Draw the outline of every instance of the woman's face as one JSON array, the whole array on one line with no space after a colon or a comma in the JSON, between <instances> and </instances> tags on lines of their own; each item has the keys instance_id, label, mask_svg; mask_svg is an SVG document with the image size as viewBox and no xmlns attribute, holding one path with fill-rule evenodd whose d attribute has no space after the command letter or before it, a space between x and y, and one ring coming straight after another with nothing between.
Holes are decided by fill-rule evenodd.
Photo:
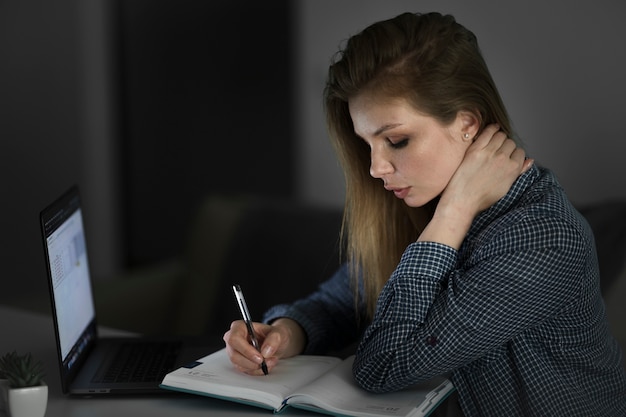
<instances>
[{"instance_id":1,"label":"woman's face","mask_svg":"<svg viewBox=\"0 0 626 417\"><path fill-rule=\"evenodd\" d=\"M349 111L353 122L355 133L369 145L371 153L370 175L383 181L384 187L411 207L421 207L440 195L447 185L463 159L466 151L478 130L476 120L470 112L459 112L455 120L449 125L443 125L434 118L420 113L404 99L381 99L365 92L349 100Z\"/></svg>"}]
</instances>

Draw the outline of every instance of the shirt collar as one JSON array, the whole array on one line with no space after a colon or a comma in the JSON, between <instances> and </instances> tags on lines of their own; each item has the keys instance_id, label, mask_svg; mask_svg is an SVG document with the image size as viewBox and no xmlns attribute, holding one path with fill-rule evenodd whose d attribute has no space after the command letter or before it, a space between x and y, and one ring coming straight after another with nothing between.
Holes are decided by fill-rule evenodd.
<instances>
[{"instance_id":1,"label":"shirt collar","mask_svg":"<svg viewBox=\"0 0 626 417\"><path fill-rule=\"evenodd\" d=\"M503 214L511 210L520 200L523 194L534 184L541 174L540 168L533 164L530 169L521 175L514 183L506 195L489 208L478 215L470 228L469 235L473 235L484 227L492 222Z\"/></svg>"}]
</instances>

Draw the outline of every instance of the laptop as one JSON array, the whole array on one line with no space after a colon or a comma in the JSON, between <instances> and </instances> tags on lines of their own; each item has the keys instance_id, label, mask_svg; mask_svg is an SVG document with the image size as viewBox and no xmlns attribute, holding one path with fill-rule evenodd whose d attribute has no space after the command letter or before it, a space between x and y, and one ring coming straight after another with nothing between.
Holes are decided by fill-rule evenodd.
<instances>
[{"instance_id":1,"label":"laptop","mask_svg":"<svg viewBox=\"0 0 626 417\"><path fill-rule=\"evenodd\" d=\"M147 338L134 336L109 338L99 336L88 257L79 187L75 185L42 211L40 217L51 302L62 389L63 393L84 395L113 394L147 394L154 393L165 394L169 392L158 387L166 372L189 363L215 350L215 343L209 346L200 340L188 339ZM146 293L149 297L149 288Z\"/></svg>"}]
</instances>

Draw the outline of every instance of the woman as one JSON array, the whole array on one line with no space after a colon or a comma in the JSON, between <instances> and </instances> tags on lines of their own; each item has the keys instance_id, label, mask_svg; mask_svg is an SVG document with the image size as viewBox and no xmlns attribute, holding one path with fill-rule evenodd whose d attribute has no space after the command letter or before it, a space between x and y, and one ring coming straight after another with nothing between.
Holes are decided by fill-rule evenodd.
<instances>
[{"instance_id":1,"label":"woman","mask_svg":"<svg viewBox=\"0 0 626 417\"><path fill-rule=\"evenodd\" d=\"M224 337L232 363L245 373L260 374L259 364L265 359L270 371L280 359L302 353L323 353L360 339L353 370L356 381L366 390L381 392L397 390L438 375L448 375L455 385L462 414L469 416L535 415L540 416L626 416L626 382L619 347L609 332L599 287L598 267L592 233L549 170L534 165L515 141L508 115L479 50L475 36L449 16L409 13L374 24L350 39L329 70L325 98L328 128L346 177L346 201L343 234L348 262L313 295L290 305L275 306L255 327L262 341L261 354L249 345L244 324L235 321Z\"/></svg>"}]
</instances>

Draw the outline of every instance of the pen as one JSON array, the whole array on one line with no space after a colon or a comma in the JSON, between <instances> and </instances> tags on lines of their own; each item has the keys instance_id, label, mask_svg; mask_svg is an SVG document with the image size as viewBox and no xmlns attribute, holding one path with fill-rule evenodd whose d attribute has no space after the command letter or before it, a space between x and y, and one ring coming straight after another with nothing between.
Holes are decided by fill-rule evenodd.
<instances>
[{"instance_id":1,"label":"pen","mask_svg":"<svg viewBox=\"0 0 626 417\"><path fill-rule=\"evenodd\" d=\"M238 285L233 285L232 288L239 308L244 321L246 324L249 335L251 339L252 345L260 352L260 346L257 338L253 328L252 321L241 287ZM264 359L261 365L264 375L268 375L268 371L267 366Z\"/></svg>"}]
</instances>

